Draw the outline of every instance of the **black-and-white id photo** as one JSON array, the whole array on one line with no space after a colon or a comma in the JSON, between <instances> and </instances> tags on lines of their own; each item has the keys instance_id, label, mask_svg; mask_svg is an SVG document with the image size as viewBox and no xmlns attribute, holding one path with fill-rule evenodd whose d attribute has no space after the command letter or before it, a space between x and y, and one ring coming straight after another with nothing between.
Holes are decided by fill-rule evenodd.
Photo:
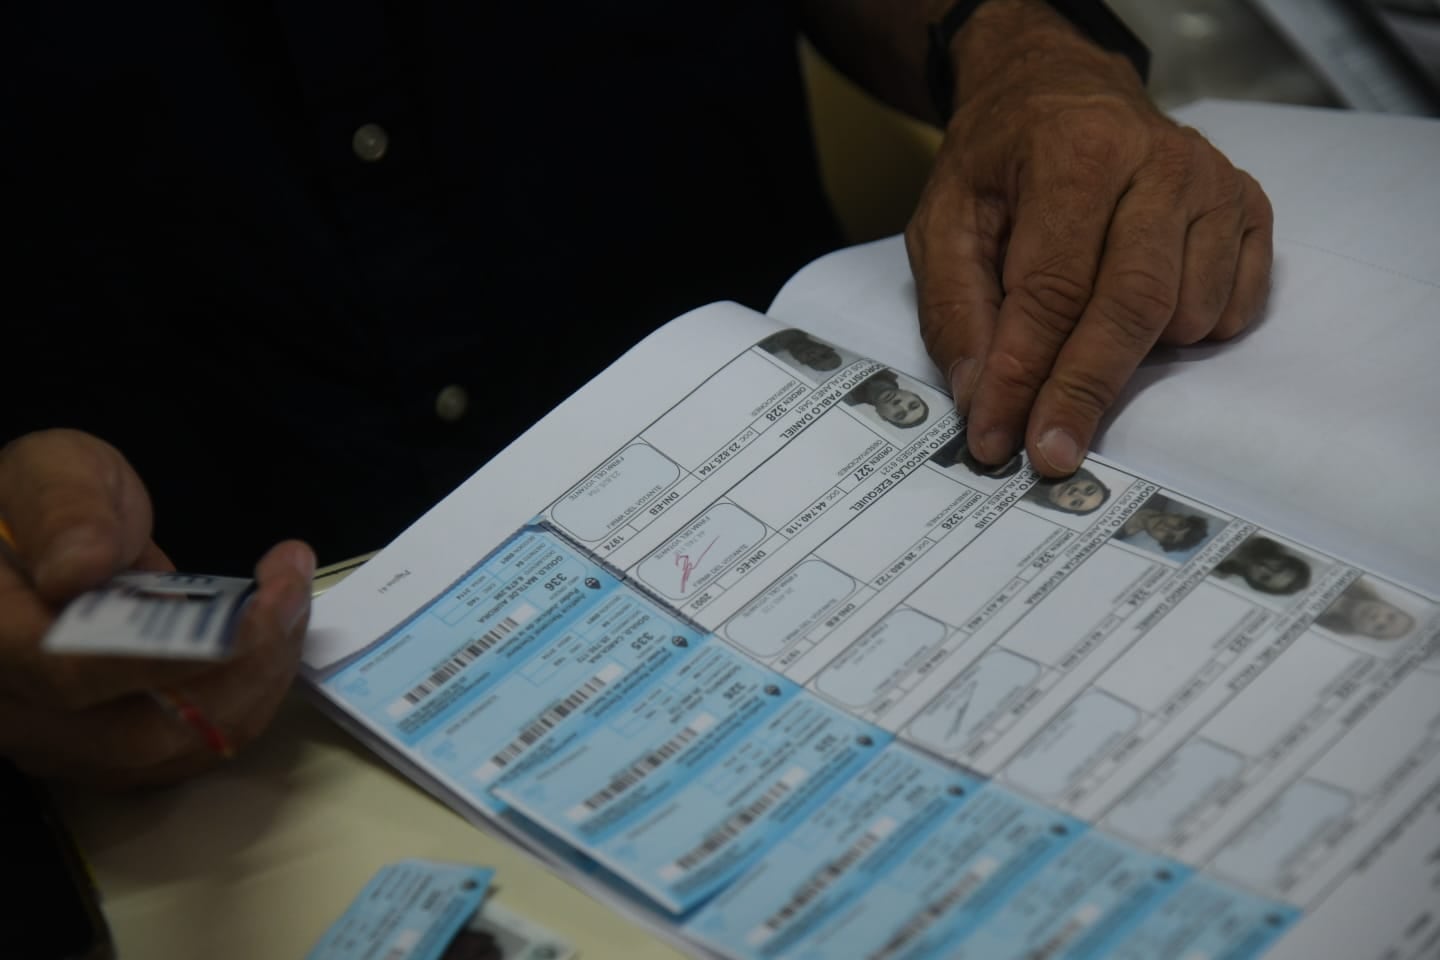
<instances>
[{"instance_id":1,"label":"black-and-white id photo","mask_svg":"<svg viewBox=\"0 0 1440 960\"><path fill-rule=\"evenodd\" d=\"M949 399L932 389L890 369L882 369L863 381L844 397L844 402L852 408L868 423L878 428L881 433L894 439L897 445L904 446L912 442L932 419L948 408Z\"/></svg>"},{"instance_id":2,"label":"black-and-white id photo","mask_svg":"<svg viewBox=\"0 0 1440 960\"><path fill-rule=\"evenodd\" d=\"M1134 482L1132 476L1091 460L1085 463L1071 475L1057 479L1042 478L1026 491L1020 502L1039 514L1077 530L1085 529Z\"/></svg>"},{"instance_id":3,"label":"black-and-white id photo","mask_svg":"<svg viewBox=\"0 0 1440 960\"><path fill-rule=\"evenodd\" d=\"M817 338L803 331L791 328L775 333L760 341L757 346L784 364L812 384L819 384L857 359L856 355Z\"/></svg>"},{"instance_id":4,"label":"black-and-white id photo","mask_svg":"<svg viewBox=\"0 0 1440 960\"><path fill-rule=\"evenodd\" d=\"M1292 599L1304 593L1331 564L1327 561L1263 533L1257 533L1243 540L1213 568L1210 575L1227 585L1273 605L1275 601Z\"/></svg>"},{"instance_id":5,"label":"black-and-white id photo","mask_svg":"<svg viewBox=\"0 0 1440 960\"><path fill-rule=\"evenodd\" d=\"M1378 653L1388 654L1403 641L1411 639L1420 625L1433 617L1436 607L1423 599L1375 578L1362 576L1349 585L1315 620L1315 625L1337 637Z\"/></svg>"},{"instance_id":6,"label":"black-and-white id photo","mask_svg":"<svg viewBox=\"0 0 1440 960\"><path fill-rule=\"evenodd\" d=\"M1126 521L1115 534L1114 538L1182 564L1189 560L1226 525L1227 521L1197 507L1177 501L1161 493L1156 493L1145 501Z\"/></svg>"}]
</instances>

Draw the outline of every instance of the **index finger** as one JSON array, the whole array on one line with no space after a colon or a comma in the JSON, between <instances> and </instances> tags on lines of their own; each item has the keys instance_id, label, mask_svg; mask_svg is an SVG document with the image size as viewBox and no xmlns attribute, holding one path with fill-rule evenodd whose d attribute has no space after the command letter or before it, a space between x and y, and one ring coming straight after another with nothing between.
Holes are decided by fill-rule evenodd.
<instances>
[{"instance_id":1,"label":"index finger","mask_svg":"<svg viewBox=\"0 0 1440 960\"><path fill-rule=\"evenodd\" d=\"M1014 226L1004 265L1004 294L997 327L972 402L968 427L972 454L985 463L1001 463L1015 452L1033 404L1062 347L1082 315L1089 300L1112 211L1125 185L1116 163L1098 163L1091 157L1049 158L1037 157L1021 183Z\"/></svg>"}]
</instances>

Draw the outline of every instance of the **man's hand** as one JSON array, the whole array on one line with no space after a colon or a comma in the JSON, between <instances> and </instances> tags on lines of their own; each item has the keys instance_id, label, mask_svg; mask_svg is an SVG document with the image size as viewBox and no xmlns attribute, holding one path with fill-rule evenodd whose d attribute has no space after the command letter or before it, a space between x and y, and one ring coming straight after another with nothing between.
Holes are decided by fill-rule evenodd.
<instances>
[{"instance_id":1,"label":"man's hand","mask_svg":"<svg viewBox=\"0 0 1440 960\"><path fill-rule=\"evenodd\" d=\"M118 786L175 779L208 767L217 759L199 734L170 716L149 695L149 690L177 690L204 713L232 745L240 746L256 737L274 714L293 675L308 617L314 555L306 545L291 540L270 550L256 568L258 586L239 625L236 657L220 666L106 657L58 656L41 651L41 639L64 602L126 569L173 569L150 535L152 510L141 480L118 451L89 434L57 430L26 435L0 450L0 515L14 532L16 547L11 556L0 556L0 751L31 773Z\"/></svg>"},{"instance_id":2,"label":"man's hand","mask_svg":"<svg viewBox=\"0 0 1440 960\"><path fill-rule=\"evenodd\" d=\"M1181 344L1236 336L1260 313L1268 291L1272 252L1270 204L1255 180L1233 166L1198 133L1171 122L1152 105L1128 61L1097 49L1043 4L1025 0L992 0L981 6L954 40L958 104L924 195L905 235L918 293L921 331L932 358L949 379L959 409L968 415L969 449L984 463L1003 462L1023 441L1037 470L1049 476L1067 475L1079 465L1102 417L1155 343Z\"/></svg>"}]
</instances>

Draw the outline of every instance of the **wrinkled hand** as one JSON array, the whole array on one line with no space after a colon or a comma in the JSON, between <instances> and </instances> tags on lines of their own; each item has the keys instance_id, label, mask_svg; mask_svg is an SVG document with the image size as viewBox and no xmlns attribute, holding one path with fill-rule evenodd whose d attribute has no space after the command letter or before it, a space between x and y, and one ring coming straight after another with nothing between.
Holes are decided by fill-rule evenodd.
<instances>
[{"instance_id":1,"label":"wrinkled hand","mask_svg":"<svg viewBox=\"0 0 1440 960\"><path fill-rule=\"evenodd\" d=\"M314 557L308 546L291 540L270 550L255 569L258 585L238 628L236 657L221 665L92 656L57 656L40 650L44 633L65 601L127 569L174 569L150 537L152 509L140 479L119 451L88 434L58 430L29 434L0 449L0 513L14 532L17 549L0 560L0 752L31 773L116 786L171 780L202 770L217 759L200 735L162 709L145 691L156 689L180 690L237 747L253 739L274 715L294 673L308 616Z\"/></svg>"},{"instance_id":2,"label":"wrinkled hand","mask_svg":"<svg viewBox=\"0 0 1440 960\"><path fill-rule=\"evenodd\" d=\"M921 333L933 360L949 379L959 409L968 415L969 448L982 462L1001 463L1023 442L1037 470L1051 477L1071 473L1089 448L1098 424L1142 359L1156 343L1177 344L1234 337L1264 309L1271 264L1272 208L1257 182L1234 167L1196 131L1176 125L1152 106L1129 62L1092 46L1043 5L1015 0L990 0L956 37L957 101L933 174L905 236L917 287Z\"/></svg>"}]
</instances>

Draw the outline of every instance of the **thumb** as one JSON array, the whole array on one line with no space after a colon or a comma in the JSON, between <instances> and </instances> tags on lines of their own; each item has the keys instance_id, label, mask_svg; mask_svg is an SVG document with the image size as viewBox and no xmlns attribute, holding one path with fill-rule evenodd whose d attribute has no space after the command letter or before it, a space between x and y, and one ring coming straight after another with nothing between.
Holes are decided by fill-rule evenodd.
<instances>
[{"instance_id":1,"label":"thumb","mask_svg":"<svg viewBox=\"0 0 1440 960\"><path fill-rule=\"evenodd\" d=\"M93 436L75 430L49 430L24 435L0 450L0 515L14 532L15 551L41 597L56 605L134 565L149 550L152 516L149 498L137 474L117 449Z\"/></svg>"}]
</instances>

